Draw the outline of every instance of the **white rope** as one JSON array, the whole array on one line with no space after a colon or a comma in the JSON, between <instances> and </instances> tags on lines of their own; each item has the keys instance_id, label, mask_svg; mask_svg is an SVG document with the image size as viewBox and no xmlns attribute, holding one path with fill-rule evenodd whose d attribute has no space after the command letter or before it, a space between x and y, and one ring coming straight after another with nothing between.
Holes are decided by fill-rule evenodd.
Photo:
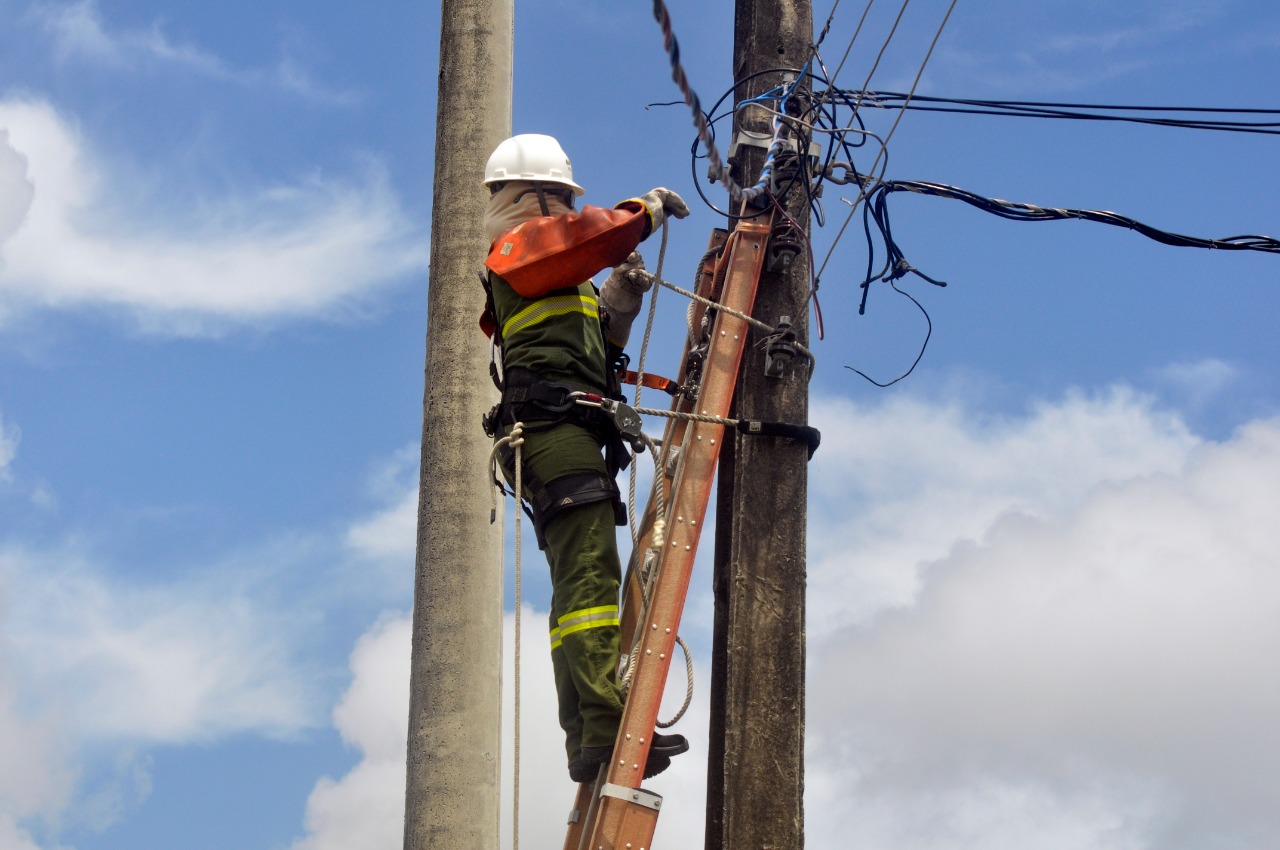
<instances>
[{"instance_id":1,"label":"white rope","mask_svg":"<svg viewBox=\"0 0 1280 850\"><path fill-rule=\"evenodd\" d=\"M633 403L639 405L643 384L648 347L655 321L658 290L655 286L651 291L650 304L636 371L637 375ZM637 483L637 466L633 463L629 475L628 498L627 507L633 550L638 546L639 538L635 507ZM658 263L653 275L656 280L660 280L664 264L668 238L668 223L664 218ZM661 469L659 465L655 471L655 476L660 476ZM653 454L657 463L657 453Z\"/></svg>"},{"instance_id":2,"label":"white rope","mask_svg":"<svg viewBox=\"0 0 1280 850\"><path fill-rule=\"evenodd\" d=\"M687 683L686 696L683 704L674 717L667 721L657 720L657 728L670 728L682 718L690 706L693 697L694 679L694 670L691 652L688 646L681 637L677 636L676 641L682 649L686 663Z\"/></svg>"},{"instance_id":3,"label":"white rope","mask_svg":"<svg viewBox=\"0 0 1280 850\"><path fill-rule=\"evenodd\" d=\"M515 557L514 569L515 577L514 604L515 608L514 628L513 721L513 850L519 850L520 767L521 667L522 637L521 631L522 579L521 511L519 505L523 488L522 456L523 436L523 423L516 422L508 435L496 441L490 455L492 507L490 516L496 516L498 484L497 460L500 449L504 446L510 446L514 452L514 485L517 509L514 513Z\"/></svg>"},{"instance_id":4,"label":"white rope","mask_svg":"<svg viewBox=\"0 0 1280 850\"><path fill-rule=\"evenodd\" d=\"M671 282L659 279L658 284L701 304L725 314L739 319L758 329L774 334L778 329L746 314L728 307L683 288ZM793 342L795 349L812 363L817 361L812 352L800 342Z\"/></svg>"},{"instance_id":5,"label":"white rope","mask_svg":"<svg viewBox=\"0 0 1280 850\"><path fill-rule=\"evenodd\" d=\"M689 412L684 412L653 408L646 408L634 407L635 412L642 414L689 421L723 425L732 428L739 424L739 420L706 414L701 414Z\"/></svg>"}]
</instances>

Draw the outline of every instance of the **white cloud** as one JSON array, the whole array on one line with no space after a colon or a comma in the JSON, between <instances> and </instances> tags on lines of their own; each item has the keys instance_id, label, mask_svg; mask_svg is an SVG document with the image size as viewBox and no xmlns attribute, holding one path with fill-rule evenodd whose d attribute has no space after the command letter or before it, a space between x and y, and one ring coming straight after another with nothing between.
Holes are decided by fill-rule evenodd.
<instances>
[{"instance_id":1,"label":"white cloud","mask_svg":"<svg viewBox=\"0 0 1280 850\"><path fill-rule=\"evenodd\" d=\"M383 619L361 638L351 658L353 682L333 716L342 737L361 752L362 760L342 779L320 778L309 799L306 816L307 835L294 843L293 850L337 850L356 846L370 850L394 850L402 845L403 831L411 625L409 618ZM569 811L576 788L567 776L563 738L558 726L549 654L545 642L546 612L525 606L522 631L521 730L521 842L524 846L549 847L563 844L565 827L563 814ZM679 758L661 780L661 792L682 801L680 812L666 812L656 843L678 844L676 836L702 833L703 806L699 801L705 781L705 744L695 739L693 752ZM504 724L501 769L501 846L511 846L514 725L514 614L504 617ZM696 702L690 716L706 716L705 693ZM684 692L663 705L678 707ZM692 719L681 727L692 728Z\"/></svg>"},{"instance_id":2,"label":"white cloud","mask_svg":"<svg viewBox=\"0 0 1280 850\"><path fill-rule=\"evenodd\" d=\"M207 333L231 323L325 314L351 308L387 282L425 267L425 244L401 210L382 170L373 166L358 185L318 177L295 185L265 187L245 197L229 197L163 224L164 212L132 204L74 127L46 103L32 100L0 100L0 127L8 131L8 146L0 146L0 185L28 183L35 188L20 223L0 249L0 311L36 308L110 307L127 309L148 329L179 334ZM0 209L0 222L17 217L20 207Z\"/></svg>"},{"instance_id":3,"label":"white cloud","mask_svg":"<svg viewBox=\"0 0 1280 850\"><path fill-rule=\"evenodd\" d=\"M370 493L384 504L383 508L352 525L346 533L346 544L354 553L365 559L389 563L399 568L413 565L416 543L419 495L419 468L420 446L412 445L402 449L372 472L369 484Z\"/></svg>"},{"instance_id":4,"label":"white cloud","mask_svg":"<svg viewBox=\"0 0 1280 850\"><path fill-rule=\"evenodd\" d=\"M18 230L29 211L34 193L34 187L27 173L27 158L12 146L8 129L0 126L0 246Z\"/></svg>"},{"instance_id":5,"label":"white cloud","mask_svg":"<svg viewBox=\"0 0 1280 850\"><path fill-rule=\"evenodd\" d=\"M0 847L8 848L17 842L5 840L7 828L11 833L17 829L17 822L28 817L55 813L65 805L72 791L73 774L67 763L67 749L56 713L37 711L21 703L18 678L10 665L11 651L6 642L0 639ZM7 594L0 594L1 604Z\"/></svg>"},{"instance_id":6,"label":"white cloud","mask_svg":"<svg viewBox=\"0 0 1280 850\"><path fill-rule=\"evenodd\" d=\"M1039 402L1024 418L991 418L969 411L957 403L935 403L898 395L878 407L863 407L842 399L816 399L810 415L825 436L818 462L810 466L810 633L818 638L844 623L864 623L884 608L910 604L918 585L918 568L924 562L943 557L959 541L978 540L998 517L1012 510L1042 516L1069 508L1100 484L1177 470L1197 440L1175 414L1155 409L1151 400L1119 387L1091 397L1077 392L1056 403Z\"/></svg>"},{"instance_id":7,"label":"white cloud","mask_svg":"<svg viewBox=\"0 0 1280 850\"><path fill-rule=\"evenodd\" d=\"M846 798L839 810L818 806L817 835L857 845L915 848L989 847L1166 848L1274 846L1280 839L1276 802L1280 784L1280 739L1273 734L1280 703L1274 660L1280 653L1280 525L1280 422L1258 422L1223 444L1184 447L1188 463L1154 463L1150 472L1111 482L1040 516L1008 515L929 566L913 605L833 633L814 648L813 668L822 685L812 691L810 771L816 796ZM1115 430L1097 455L1104 458L1130 442ZM1044 487L1056 490L1059 474L1048 468ZM1135 436L1160 434L1150 421ZM852 558L842 566L856 572L865 566Z\"/></svg>"},{"instance_id":8,"label":"white cloud","mask_svg":"<svg viewBox=\"0 0 1280 850\"><path fill-rule=\"evenodd\" d=\"M334 723L345 741L362 752L362 761L340 780L321 777L308 800L305 821L308 836L294 843L295 850L344 850L355 846L372 850L401 847L403 836L404 801L409 684L411 621L404 617L383 619L361 638L351 656L352 684L334 712Z\"/></svg>"},{"instance_id":9,"label":"white cloud","mask_svg":"<svg viewBox=\"0 0 1280 850\"><path fill-rule=\"evenodd\" d=\"M12 816L0 812L0 846L10 850L40 850L28 832L19 827Z\"/></svg>"},{"instance_id":10,"label":"white cloud","mask_svg":"<svg viewBox=\"0 0 1280 850\"><path fill-rule=\"evenodd\" d=\"M1273 845L1280 834L1274 810L1280 743L1268 734L1280 706L1280 682L1271 671L1280 642L1280 572L1273 564L1280 537L1273 523L1280 486L1280 422L1256 423L1221 445L1196 438L1174 414L1123 388L1038 404L1023 417L984 417L955 404L904 399L869 408L825 399L814 404L814 417L827 434L822 465L812 466L810 610L822 619L811 632L807 819L810 844L936 850L965 847L1130 850L1223 846L1230 850ZM153 679L125 663L157 643L166 649L139 670L224 669L219 659L241 652L259 675L223 681L229 695L204 714L197 699L184 702L194 720L169 728L270 731L271 701L253 689L274 674L271 632L221 597L216 606L223 625L247 636L222 644L199 625L213 606L127 593L113 599L114 615L55 569L41 593L23 592L23 606L55 611L48 628L70 633L71 654L51 640L17 642L22 658L48 657L55 668L82 676L88 662L123 672L127 688L147 695ZM352 684L334 713L334 724L361 759L348 774L316 782L296 850L399 847L402 835L410 623L401 617L383 619L362 638L351 657ZM530 846L558 846L571 796L543 638L545 614L526 607L524 629L521 841ZM652 786L670 802L659 821L659 847L703 831L707 666L703 662L692 713L680 726L695 748ZM85 700L104 739L140 734L114 719L124 698L89 678ZM507 615L502 817L504 841L510 832L512 617ZM0 706L0 727L31 747L25 760L63 766L52 741L19 726L12 707ZM404 463L391 463L374 481L389 502L405 498ZM45 700L57 710L55 731L89 710ZM39 799L66 793L55 770ZM0 807L0 838L7 818L16 830L24 818ZM668 711L680 702L678 674L669 685ZM184 630L159 613L173 605ZM866 600L828 602L841 594L865 595ZM170 644L189 659L169 664ZM244 703L266 712L245 721ZM407 523L386 538L408 538ZM200 693L199 681L177 690Z\"/></svg>"},{"instance_id":11,"label":"white cloud","mask_svg":"<svg viewBox=\"0 0 1280 850\"><path fill-rule=\"evenodd\" d=\"M275 67L264 69L236 69L214 54L194 44L176 42L166 35L158 21L143 29L110 30L104 23L97 3L92 0L81 0L70 4L45 4L35 7L33 14L51 38L57 55L64 61L75 60L118 70L161 67L168 69L176 68L196 75L249 87L268 87L298 95L312 101L342 105L355 102L358 98L354 93L328 89L312 78L308 70L295 59L287 56L279 61Z\"/></svg>"},{"instance_id":12,"label":"white cloud","mask_svg":"<svg viewBox=\"0 0 1280 850\"><path fill-rule=\"evenodd\" d=\"M415 487L405 493L390 507L352 526L347 533L347 545L354 551L364 557L376 560L392 560L412 564L415 551L419 496L419 489Z\"/></svg>"},{"instance_id":13,"label":"white cloud","mask_svg":"<svg viewBox=\"0 0 1280 850\"><path fill-rule=\"evenodd\" d=\"M810 590L810 636L808 813L810 845L900 846L914 850L967 846L1123 850L1151 847L1180 805L1213 802L1195 790L1171 785L1172 756L1142 766L1060 758L1046 724L1054 706L1112 724L1104 739L1113 747L1159 750L1163 740L1144 741L1138 716L1158 717L1157 704L1126 683L1123 663L1100 690L1085 685L1079 660L1108 642L1118 660L1147 647L1104 625L1123 621L1121 600L1149 594L1146 611L1178 610L1182 570L1165 571L1172 583L1162 596L1156 568L1107 577L1107 562L1093 563L1087 572L1113 593L1057 594L1045 571L1074 554L1059 535L1083 516L1108 517L1115 502L1149 504L1144 495L1198 476L1198 459L1221 450L1191 435L1179 417L1124 387L1091 396L1081 393L1034 406L1025 416L993 419L956 405L903 398L872 409L820 398L813 417L824 430L823 462L812 467ZM555 846L562 841L562 817L573 789L565 780L545 652L526 648L521 837L528 844ZM356 804L365 795L401 799L403 752L394 769L369 756L347 778L320 782L311 801L309 850L372 833L360 819L379 812L386 847L398 846L399 814ZM695 750L649 786L668 797L655 845L703 832L708 664L701 658L693 708L681 726ZM912 641L910 624L939 613L945 578L987 560L983 553L1022 538L1030 553L1016 548L986 582L970 582L959 606L974 618L942 617L952 632L925 631ZM1178 667L1212 691L1212 653L1189 667L1194 641L1174 641L1168 646L1176 665L1151 674L1163 682ZM409 666L405 652L398 673L384 666L383 698L401 704ZM1149 534L1108 544L1117 564L1140 557ZM1010 722L1006 703L1039 699L1042 721ZM1194 722L1198 710L1189 685L1169 698L1188 700L1165 726ZM1055 622L1080 638L1057 645L1036 638ZM509 836L511 768L504 762L503 836ZM398 711L376 721L397 741L405 730ZM681 676L669 681L666 714L681 701ZM993 658L975 670L959 666L981 650ZM1107 705L1138 701L1112 719ZM384 770L380 792L370 790L380 763ZM1239 525L1263 525L1259 516L1239 516ZM1011 735L1024 749L1004 753ZM1020 595L1035 593L1045 602L1036 606ZM512 752L508 718L504 759ZM965 731L978 739L961 747Z\"/></svg>"},{"instance_id":14,"label":"white cloud","mask_svg":"<svg viewBox=\"0 0 1280 850\"><path fill-rule=\"evenodd\" d=\"M298 625L286 614L265 611L233 577L211 576L149 587L130 586L100 574L75 551L36 553L10 548L0 551L0 571L10 591L4 618L9 642L28 696L64 716L72 742L181 743L206 741L225 734L250 731L275 736L288 735L314 724L315 689L307 684L309 673L299 666L289 635Z\"/></svg>"},{"instance_id":15,"label":"white cloud","mask_svg":"<svg viewBox=\"0 0 1280 850\"><path fill-rule=\"evenodd\" d=\"M108 827L150 795L150 749L158 745L206 744L237 733L286 738L317 724L322 703L315 663L301 652L296 636L317 627L304 613L273 609L260 584L228 570L151 585L131 584L105 575L72 546L54 551L33 551L0 545L0 847L21 846L16 838L7 843L5 829L20 830L32 819L97 831Z\"/></svg>"},{"instance_id":16,"label":"white cloud","mask_svg":"<svg viewBox=\"0 0 1280 850\"><path fill-rule=\"evenodd\" d=\"M19 434L16 428L5 426L3 415L0 415L0 481L6 480L9 475L8 468L16 455L19 438Z\"/></svg>"},{"instance_id":17,"label":"white cloud","mask_svg":"<svg viewBox=\"0 0 1280 850\"><path fill-rule=\"evenodd\" d=\"M1215 358L1208 358L1203 360L1170 364L1159 371L1157 376L1186 398L1194 408L1202 407L1241 377L1239 370L1230 364Z\"/></svg>"}]
</instances>

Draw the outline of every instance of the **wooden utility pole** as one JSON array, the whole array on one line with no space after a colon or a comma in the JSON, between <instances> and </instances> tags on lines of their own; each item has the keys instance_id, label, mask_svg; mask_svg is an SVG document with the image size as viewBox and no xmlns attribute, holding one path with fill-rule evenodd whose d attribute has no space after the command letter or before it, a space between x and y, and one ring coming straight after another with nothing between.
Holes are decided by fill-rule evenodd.
<instances>
[{"instance_id":1,"label":"wooden utility pole","mask_svg":"<svg viewBox=\"0 0 1280 850\"><path fill-rule=\"evenodd\" d=\"M488 194L480 187L488 154L511 133L513 0L442 0L424 405L416 569L404 843L405 850L497 850L499 842L499 779L502 607L502 524L489 525L488 458L490 443L480 428L481 417L497 398L488 376L488 344L476 325L485 300L476 275L487 250L481 224Z\"/></svg>"},{"instance_id":2,"label":"wooden utility pole","mask_svg":"<svg viewBox=\"0 0 1280 850\"><path fill-rule=\"evenodd\" d=\"M803 849L805 633L807 446L794 440L738 435L726 444L719 479L714 585L715 610L708 781L706 850L748 848ZM786 82L783 73L752 74L772 68L803 68L812 42L812 10L810 0L736 0L734 66L738 102ZM752 329L738 382L733 416L806 425L808 409L808 367L796 357L777 375L766 375L760 331ZM807 343L808 256L799 237L800 249L784 267L773 249L760 283L753 317L774 327L788 316L800 342ZM741 185L754 185L764 162L765 148L739 146L734 176ZM766 112L740 109L734 127L770 138L770 120ZM799 186L786 201L787 212L808 234L808 198ZM771 249L780 242L776 224Z\"/></svg>"}]
</instances>

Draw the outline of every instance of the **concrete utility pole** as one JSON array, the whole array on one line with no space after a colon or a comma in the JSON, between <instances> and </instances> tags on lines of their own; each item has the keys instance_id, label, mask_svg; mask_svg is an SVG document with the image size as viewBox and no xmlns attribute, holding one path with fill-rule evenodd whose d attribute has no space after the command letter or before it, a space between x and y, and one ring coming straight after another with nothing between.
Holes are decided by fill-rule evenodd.
<instances>
[{"instance_id":1,"label":"concrete utility pole","mask_svg":"<svg viewBox=\"0 0 1280 850\"><path fill-rule=\"evenodd\" d=\"M804 729L807 446L792 440L738 435L724 446L719 479L714 587L715 609L706 848L710 850L746 848L803 849ZM813 38L810 0L736 0L734 64L737 100L757 95L784 82L780 72L747 79L752 73L772 68L802 68ZM748 339L732 416L800 424L808 423L808 369L797 357L780 377L766 377L758 342L762 332L754 329ZM801 343L807 343L808 258L802 248L787 267L764 270L753 316L772 326L789 315ZM734 178L748 187L757 179L764 161L764 148L739 148ZM786 205L791 216L808 232L809 214L805 193L794 190ZM769 117L745 111L738 114L734 127L769 134Z\"/></svg>"},{"instance_id":2,"label":"concrete utility pole","mask_svg":"<svg viewBox=\"0 0 1280 850\"><path fill-rule=\"evenodd\" d=\"M484 294L476 276L487 250L481 226L487 196L480 185L488 155L511 131L514 0L442 0L422 450L417 547L404 842L404 850L497 850L499 842L499 782L502 607L502 524L490 525L487 462L490 445L480 427L481 417L497 398L488 376L488 346L477 325Z\"/></svg>"}]
</instances>

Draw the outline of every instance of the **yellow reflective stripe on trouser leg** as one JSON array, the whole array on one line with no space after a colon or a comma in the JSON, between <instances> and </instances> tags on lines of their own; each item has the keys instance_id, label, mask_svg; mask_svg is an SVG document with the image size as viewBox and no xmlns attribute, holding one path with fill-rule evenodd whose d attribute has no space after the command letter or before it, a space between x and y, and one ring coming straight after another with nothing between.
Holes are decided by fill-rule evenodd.
<instances>
[{"instance_id":1,"label":"yellow reflective stripe on trouser leg","mask_svg":"<svg viewBox=\"0 0 1280 850\"><path fill-rule=\"evenodd\" d=\"M592 296L577 294L572 294L540 299L519 311L504 323L502 333L504 339L509 339L515 334L550 318L573 313L581 313L594 318L599 319L599 308L597 299Z\"/></svg>"},{"instance_id":2,"label":"yellow reflective stripe on trouser leg","mask_svg":"<svg viewBox=\"0 0 1280 850\"><path fill-rule=\"evenodd\" d=\"M553 651L561 647L561 629L557 627L550 630L551 651Z\"/></svg>"},{"instance_id":3,"label":"yellow reflective stripe on trouser leg","mask_svg":"<svg viewBox=\"0 0 1280 850\"><path fill-rule=\"evenodd\" d=\"M619 609L617 605L606 605L574 611L558 618L560 637L564 637L583 630L619 625Z\"/></svg>"}]
</instances>

